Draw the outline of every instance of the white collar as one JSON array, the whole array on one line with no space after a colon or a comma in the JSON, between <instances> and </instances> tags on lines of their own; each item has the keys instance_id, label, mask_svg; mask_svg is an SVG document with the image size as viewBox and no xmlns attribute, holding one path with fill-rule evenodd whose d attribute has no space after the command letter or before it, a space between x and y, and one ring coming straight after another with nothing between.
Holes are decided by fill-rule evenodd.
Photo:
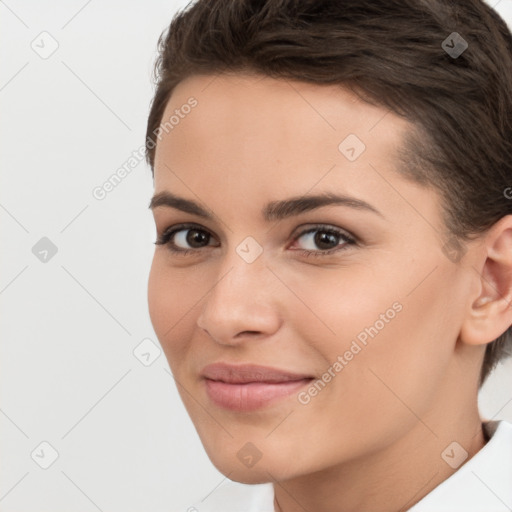
<instances>
[{"instance_id":1,"label":"white collar","mask_svg":"<svg viewBox=\"0 0 512 512\"><path fill-rule=\"evenodd\" d=\"M407 511L410 512L512 512L512 424L504 420L486 422L485 426L490 438L486 445L447 479L442 482L420 501Z\"/></svg>"}]
</instances>

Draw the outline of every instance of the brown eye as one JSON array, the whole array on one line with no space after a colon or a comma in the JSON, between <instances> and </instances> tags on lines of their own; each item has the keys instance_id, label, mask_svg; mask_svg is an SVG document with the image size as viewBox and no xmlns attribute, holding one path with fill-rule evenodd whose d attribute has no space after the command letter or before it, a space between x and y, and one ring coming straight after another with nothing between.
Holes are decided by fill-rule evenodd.
<instances>
[{"instance_id":1,"label":"brown eye","mask_svg":"<svg viewBox=\"0 0 512 512\"><path fill-rule=\"evenodd\" d=\"M196 250L198 250L208 246L213 236L207 231L195 225L180 225L171 227L164 231L154 244L159 245L167 245L170 251L177 253L187 254Z\"/></svg>"},{"instance_id":2,"label":"brown eye","mask_svg":"<svg viewBox=\"0 0 512 512\"><path fill-rule=\"evenodd\" d=\"M183 230L175 231L174 235L184 232L186 236L175 236L175 244L179 246L179 243L186 243L190 245L194 248L202 247L202 244L206 243L207 246L210 238L210 235L204 231L197 229L187 229Z\"/></svg>"},{"instance_id":3,"label":"brown eye","mask_svg":"<svg viewBox=\"0 0 512 512\"><path fill-rule=\"evenodd\" d=\"M306 256L325 256L344 249L348 246L356 244L355 238L336 228L328 226L315 226L307 229L298 234L294 240L296 242L302 238L305 241L306 249L299 249L301 253Z\"/></svg>"}]
</instances>

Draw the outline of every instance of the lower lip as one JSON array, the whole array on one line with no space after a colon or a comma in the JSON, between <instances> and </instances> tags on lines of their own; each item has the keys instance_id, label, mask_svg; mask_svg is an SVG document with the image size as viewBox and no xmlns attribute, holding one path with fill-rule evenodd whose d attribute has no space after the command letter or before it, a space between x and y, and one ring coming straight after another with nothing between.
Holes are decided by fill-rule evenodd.
<instances>
[{"instance_id":1,"label":"lower lip","mask_svg":"<svg viewBox=\"0 0 512 512\"><path fill-rule=\"evenodd\" d=\"M262 408L297 392L301 388L310 383L312 379L306 379L276 383L268 383L256 382L241 384L232 384L209 379L205 379L207 393L212 402L221 407L232 410L239 411L251 411Z\"/></svg>"}]
</instances>

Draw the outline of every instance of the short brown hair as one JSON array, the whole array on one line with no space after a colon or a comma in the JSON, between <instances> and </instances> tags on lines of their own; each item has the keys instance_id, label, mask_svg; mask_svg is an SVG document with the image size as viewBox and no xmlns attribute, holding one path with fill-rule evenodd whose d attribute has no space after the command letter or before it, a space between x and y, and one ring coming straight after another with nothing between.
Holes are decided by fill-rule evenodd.
<instances>
[{"instance_id":1,"label":"short brown hair","mask_svg":"<svg viewBox=\"0 0 512 512\"><path fill-rule=\"evenodd\" d=\"M512 36L504 20L482 0L197 0L176 14L167 30L160 34L155 72L156 89L149 114L146 137L146 159L153 173L157 133L167 103L176 85L190 75L229 72L254 72L274 78L291 79L318 84L337 84L349 88L368 103L387 108L410 121L415 128L404 139L398 170L404 177L434 188L440 193L447 236L451 244L461 248L464 242L483 233L502 217L512 213L512 197L505 193L512 183ZM480 376L480 387L501 359L512 355L512 326L487 346ZM450 48L463 50L460 55L450 53ZM456 40L469 46L456 46Z\"/></svg>"}]
</instances>

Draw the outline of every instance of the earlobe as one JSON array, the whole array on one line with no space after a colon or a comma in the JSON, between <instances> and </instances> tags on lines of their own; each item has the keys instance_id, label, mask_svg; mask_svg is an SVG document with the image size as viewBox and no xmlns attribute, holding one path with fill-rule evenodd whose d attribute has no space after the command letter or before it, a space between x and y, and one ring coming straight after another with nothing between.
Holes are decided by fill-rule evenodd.
<instances>
[{"instance_id":1,"label":"earlobe","mask_svg":"<svg viewBox=\"0 0 512 512\"><path fill-rule=\"evenodd\" d=\"M507 215L494 224L484 237L482 257L472 266L480 293L473 301L461 329L460 338L465 343L473 345L486 344L493 341L506 331L512 324L512 215Z\"/></svg>"}]
</instances>

